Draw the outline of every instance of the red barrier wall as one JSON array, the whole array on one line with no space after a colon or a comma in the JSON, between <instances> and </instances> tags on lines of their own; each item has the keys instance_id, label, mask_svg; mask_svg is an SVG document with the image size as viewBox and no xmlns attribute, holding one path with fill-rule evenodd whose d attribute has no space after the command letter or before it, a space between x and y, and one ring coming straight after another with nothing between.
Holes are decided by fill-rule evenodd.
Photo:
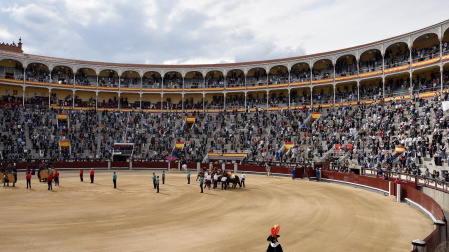
<instances>
[{"instance_id":1,"label":"red barrier wall","mask_svg":"<svg viewBox=\"0 0 449 252\"><path fill-rule=\"evenodd\" d=\"M234 164L225 164L225 170L228 171L234 171Z\"/></svg>"},{"instance_id":2,"label":"red barrier wall","mask_svg":"<svg viewBox=\"0 0 449 252\"><path fill-rule=\"evenodd\" d=\"M197 163L186 163L188 169L195 169L196 171L197 167Z\"/></svg>"},{"instance_id":3,"label":"red barrier wall","mask_svg":"<svg viewBox=\"0 0 449 252\"><path fill-rule=\"evenodd\" d=\"M388 181L376 178L363 176L359 176L354 174L343 173L328 171L322 171L322 178L332 179L335 180L348 182L363 185L372 187L387 191L389 190L389 183Z\"/></svg>"},{"instance_id":4,"label":"red barrier wall","mask_svg":"<svg viewBox=\"0 0 449 252\"><path fill-rule=\"evenodd\" d=\"M200 169L207 170L209 169L209 163L201 163L200 165ZM220 167L221 169L221 164Z\"/></svg>"},{"instance_id":5,"label":"red barrier wall","mask_svg":"<svg viewBox=\"0 0 449 252\"><path fill-rule=\"evenodd\" d=\"M238 165L238 171L242 171L257 172L266 172L265 170L265 166L248 165Z\"/></svg>"},{"instance_id":6,"label":"red barrier wall","mask_svg":"<svg viewBox=\"0 0 449 252\"><path fill-rule=\"evenodd\" d=\"M153 168L168 169L168 163L166 162L133 162L132 164L133 168Z\"/></svg>"},{"instance_id":7,"label":"red barrier wall","mask_svg":"<svg viewBox=\"0 0 449 252\"><path fill-rule=\"evenodd\" d=\"M129 168L129 162L111 162L111 168Z\"/></svg>"},{"instance_id":8,"label":"red barrier wall","mask_svg":"<svg viewBox=\"0 0 449 252\"><path fill-rule=\"evenodd\" d=\"M402 185L402 194L403 198L407 198L411 200L420 205L429 211L435 218L439 220L443 220L444 218L444 214L440 206L434 199L418 190L410 187L408 186Z\"/></svg>"},{"instance_id":9,"label":"red barrier wall","mask_svg":"<svg viewBox=\"0 0 449 252\"><path fill-rule=\"evenodd\" d=\"M77 169L81 168L85 169L94 168L108 168L108 162L80 162L76 161L78 162L54 162L52 163L53 167L57 169L60 168L73 168Z\"/></svg>"}]
</instances>

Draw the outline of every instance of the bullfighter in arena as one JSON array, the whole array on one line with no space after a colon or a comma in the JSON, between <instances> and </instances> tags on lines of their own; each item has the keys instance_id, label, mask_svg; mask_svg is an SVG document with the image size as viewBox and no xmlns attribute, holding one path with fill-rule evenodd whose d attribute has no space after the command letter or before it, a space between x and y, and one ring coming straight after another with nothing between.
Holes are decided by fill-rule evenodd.
<instances>
[{"instance_id":1,"label":"bullfighter in arena","mask_svg":"<svg viewBox=\"0 0 449 252\"><path fill-rule=\"evenodd\" d=\"M280 228L280 226L279 225L275 225L275 226L271 228L271 234L267 239L270 243L266 251L269 252L283 252L283 251L282 247L278 241L278 237L281 237L278 235Z\"/></svg>"}]
</instances>

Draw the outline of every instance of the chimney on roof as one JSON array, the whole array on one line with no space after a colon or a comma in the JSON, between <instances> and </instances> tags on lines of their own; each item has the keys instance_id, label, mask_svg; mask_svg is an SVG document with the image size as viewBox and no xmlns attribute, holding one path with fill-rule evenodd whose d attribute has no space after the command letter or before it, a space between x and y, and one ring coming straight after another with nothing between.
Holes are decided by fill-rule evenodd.
<instances>
[{"instance_id":1,"label":"chimney on roof","mask_svg":"<svg viewBox=\"0 0 449 252\"><path fill-rule=\"evenodd\" d=\"M22 47L21 37L20 36L18 46L19 50L23 52Z\"/></svg>"}]
</instances>

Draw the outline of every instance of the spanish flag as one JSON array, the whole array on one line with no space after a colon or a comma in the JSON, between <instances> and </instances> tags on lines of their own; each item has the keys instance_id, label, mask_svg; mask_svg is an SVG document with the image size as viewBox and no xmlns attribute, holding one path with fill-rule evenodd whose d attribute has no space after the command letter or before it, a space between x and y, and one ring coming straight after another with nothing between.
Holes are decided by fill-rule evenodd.
<instances>
[{"instance_id":1,"label":"spanish flag","mask_svg":"<svg viewBox=\"0 0 449 252\"><path fill-rule=\"evenodd\" d=\"M187 116L187 123L194 123L196 118L195 116Z\"/></svg>"},{"instance_id":2,"label":"spanish flag","mask_svg":"<svg viewBox=\"0 0 449 252\"><path fill-rule=\"evenodd\" d=\"M321 116L321 112L313 112L312 115L312 120L316 120Z\"/></svg>"},{"instance_id":3,"label":"spanish flag","mask_svg":"<svg viewBox=\"0 0 449 252\"><path fill-rule=\"evenodd\" d=\"M57 119L60 120L67 120L67 114L63 114L59 113L57 115Z\"/></svg>"},{"instance_id":4,"label":"spanish flag","mask_svg":"<svg viewBox=\"0 0 449 252\"><path fill-rule=\"evenodd\" d=\"M105 125L103 124L99 124L99 127L103 127L104 129Z\"/></svg>"},{"instance_id":5,"label":"spanish flag","mask_svg":"<svg viewBox=\"0 0 449 252\"><path fill-rule=\"evenodd\" d=\"M293 142L286 142L285 145L285 150L287 151L293 146Z\"/></svg>"},{"instance_id":6,"label":"spanish flag","mask_svg":"<svg viewBox=\"0 0 449 252\"><path fill-rule=\"evenodd\" d=\"M68 140L61 140L60 143L60 147L63 148L69 148L70 146L70 141Z\"/></svg>"},{"instance_id":7,"label":"spanish flag","mask_svg":"<svg viewBox=\"0 0 449 252\"><path fill-rule=\"evenodd\" d=\"M405 147L403 146L396 146L395 150L397 154L398 153L403 153L405 151Z\"/></svg>"},{"instance_id":8,"label":"spanish flag","mask_svg":"<svg viewBox=\"0 0 449 252\"><path fill-rule=\"evenodd\" d=\"M180 150L183 149L184 145L184 142L176 142L176 147L175 148Z\"/></svg>"}]
</instances>

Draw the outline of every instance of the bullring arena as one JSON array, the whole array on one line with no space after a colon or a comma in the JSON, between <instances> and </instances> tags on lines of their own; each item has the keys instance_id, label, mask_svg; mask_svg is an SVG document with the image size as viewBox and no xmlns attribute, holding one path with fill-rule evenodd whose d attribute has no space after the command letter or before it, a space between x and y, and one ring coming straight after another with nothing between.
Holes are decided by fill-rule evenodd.
<instances>
[{"instance_id":1,"label":"bullring arena","mask_svg":"<svg viewBox=\"0 0 449 252\"><path fill-rule=\"evenodd\" d=\"M0 187L2 219L0 233L0 249L6 251L45 250L82 251L264 251L269 243L265 239L274 225L281 225L279 241L286 251L447 251L447 225L444 210L449 210L449 174L447 149L449 133L448 103L449 99L449 20L425 28L378 42L320 54L252 62L205 65L152 65L109 63L56 58L23 53L21 39L18 44L0 44L0 149L2 180L9 180L9 186ZM240 176L247 172L246 188L208 189L201 195L195 173L218 165ZM32 189L26 189L25 172L52 169L60 171L61 184L48 191L46 182L39 182L35 174L31 179ZM167 180L158 195L152 187L152 173L162 174L166 170ZM187 185L186 173L180 173L183 163L192 173L191 185ZM112 189L112 175L115 170L118 176L118 189ZM91 167L96 171L94 184L88 182ZM79 181L78 168L85 168L84 182ZM274 177L264 176L268 166Z\"/></svg>"},{"instance_id":2,"label":"bullring arena","mask_svg":"<svg viewBox=\"0 0 449 252\"><path fill-rule=\"evenodd\" d=\"M268 177L264 175L248 175L246 188L227 189L208 189L202 194L193 174L191 184L187 185L186 174L173 171L167 172L166 184L160 186L160 193L156 194L151 181L152 171L118 171L118 189L112 189L112 171L97 171L93 185L87 180L80 182L78 172L64 171L61 175L60 185L49 192L46 185L33 178L31 190L26 190L23 182L12 188L2 188L2 203L0 209L5 214L1 231L2 239L1 246L3 251L46 251L49 247L64 251L145 251L264 251L270 227L276 224L281 225L280 240L285 251L405 251L410 248L410 241L418 237L424 237L433 230L433 222L420 212L403 203L396 203L395 198L359 189L327 183L319 183L306 180L294 180L284 177ZM18 181L24 181L24 177L21 173ZM155 171L160 176L162 171Z\"/></svg>"}]
</instances>

